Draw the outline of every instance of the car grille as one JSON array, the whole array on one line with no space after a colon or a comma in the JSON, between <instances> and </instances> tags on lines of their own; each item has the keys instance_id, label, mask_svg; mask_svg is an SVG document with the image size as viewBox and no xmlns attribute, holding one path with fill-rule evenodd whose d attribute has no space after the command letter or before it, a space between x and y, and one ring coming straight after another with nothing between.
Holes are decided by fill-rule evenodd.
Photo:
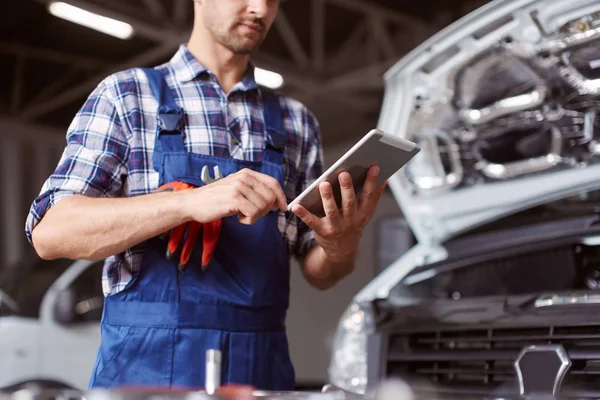
<instances>
[{"instance_id":1,"label":"car grille","mask_svg":"<svg viewBox=\"0 0 600 400\"><path fill-rule=\"evenodd\" d=\"M571 359L572 365L563 383L561 398L600 398L600 324L586 326L557 326L529 328L497 328L466 330L441 330L390 335L389 339L386 372L387 377L399 377L408 380L419 388L431 390L451 396L456 395L462 398L470 394L474 396L513 397L518 394L518 386L516 374L513 364L523 347L531 345L562 344Z\"/></svg>"}]
</instances>

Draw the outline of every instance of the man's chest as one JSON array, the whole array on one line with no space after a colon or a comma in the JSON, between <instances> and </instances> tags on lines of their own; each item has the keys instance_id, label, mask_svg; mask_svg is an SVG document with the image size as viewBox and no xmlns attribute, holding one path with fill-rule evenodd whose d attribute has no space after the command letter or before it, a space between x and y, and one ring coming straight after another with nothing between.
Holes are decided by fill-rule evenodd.
<instances>
[{"instance_id":1,"label":"man's chest","mask_svg":"<svg viewBox=\"0 0 600 400\"><path fill-rule=\"evenodd\" d=\"M230 158L258 163L262 162L267 141L268 141L264 119L261 109L251 104L208 97L203 97L183 102L184 113L183 120L182 139L186 151L207 156ZM159 175L153 166L153 159L156 155L155 148L157 139L158 125L155 115L147 112L141 114L140 122L130 137L130 152L127 181L124 186L125 195L136 195L150 193L158 187ZM293 122L283 118L282 123L286 138L282 167L284 178L284 191L290 200L296 196L297 179L301 156L298 144L298 135L293 129Z\"/></svg>"}]
</instances>

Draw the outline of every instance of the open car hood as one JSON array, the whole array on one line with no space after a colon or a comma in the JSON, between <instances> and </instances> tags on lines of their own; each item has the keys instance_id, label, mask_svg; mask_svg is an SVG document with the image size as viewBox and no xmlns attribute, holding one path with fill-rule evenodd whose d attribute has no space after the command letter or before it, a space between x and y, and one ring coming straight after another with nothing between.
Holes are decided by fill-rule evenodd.
<instances>
[{"instance_id":1,"label":"open car hood","mask_svg":"<svg viewBox=\"0 0 600 400\"><path fill-rule=\"evenodd\" d=\"M418 143L423 149L411 162L389 180L390 187L419 243L430 248L443 247L443 242L472 228L534 206L600 188L600 119L596 119L596 108L600 109L600 3L596 0L497 0L475 11L433 36L398 62L385 74L385 93L378 128Z\"/></svg>"}]
</instances>

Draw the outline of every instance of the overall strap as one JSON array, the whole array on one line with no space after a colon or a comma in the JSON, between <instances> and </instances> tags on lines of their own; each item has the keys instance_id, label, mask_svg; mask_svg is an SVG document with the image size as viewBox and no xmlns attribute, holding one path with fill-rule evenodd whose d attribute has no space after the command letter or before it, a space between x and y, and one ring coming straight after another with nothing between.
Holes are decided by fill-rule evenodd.
<instances>
[{"instance_id":1,"label":"overall strap","mask_svg":"<svg viewBox=\"0 0 600 400\"><path fill-rule=\"evenodd\" d=\"M279 165L283 163L284 147L287 136L285 132L283 131L281 110L279 100L277 96L273 91L264 88L261 89L263 97L264 117L267 134L267 142L265 152L264 160L274 163Z\"/></svg>"},{"instance_id":2,"label":"overall strap","mask_svg":"<svg viewBox=\"0 0 600 400\"><path fill-rule=\"evenodd\" d=\"M171 91L161 71L153 68L143 68L142 70L146 75L154 96L158 102L157 117L157 122L158 130L155 145L155 153L166 152L181 151L185 152L184 137L183 138L184 115L183 109L176 104ZM155 163L160 161L160 157L154 157ZM158 165L153 165L156 170Z\"/></svg>"}]
</instances>

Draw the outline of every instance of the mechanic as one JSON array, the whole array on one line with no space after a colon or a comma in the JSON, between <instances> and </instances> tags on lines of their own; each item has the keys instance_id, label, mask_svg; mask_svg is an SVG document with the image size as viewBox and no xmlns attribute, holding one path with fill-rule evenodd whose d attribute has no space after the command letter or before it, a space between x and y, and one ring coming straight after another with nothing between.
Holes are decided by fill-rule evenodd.
<instances>
[{"instance_id":1,"label":"mechanic","mask_svg":"<svg viewBox=\"0 0 600 400\"><path fill-rule=\"evenodd\" d=\"M355 197L349 173L339 175L344 201L339 210L328 182L319 186L327 216L320 218L299 206L286 213L287 202L297 196L324 171L319 127L315 118L300 102L257 86L250 55L264 39L278 11L278 0L194 0L194 27L188 42L181 45L170 61L153 68L133 68L110 75L95 88L76 115L67 132L67 144L60 161L32 205L26 224L27 236L41 258L106 259L102 279L105 297L101 329L101 342L89 387L141 386L204 387L205 351L216 348L222 352L222 383L246 384L265 390L294 390L295 380L284 324L289 301L290 257L298 257L305 279L314 287L325 291L353 271L362 229L371 218L386 184L376 187L378 168L373 167L360 195Z\"/></svg>"}]
</instances>

